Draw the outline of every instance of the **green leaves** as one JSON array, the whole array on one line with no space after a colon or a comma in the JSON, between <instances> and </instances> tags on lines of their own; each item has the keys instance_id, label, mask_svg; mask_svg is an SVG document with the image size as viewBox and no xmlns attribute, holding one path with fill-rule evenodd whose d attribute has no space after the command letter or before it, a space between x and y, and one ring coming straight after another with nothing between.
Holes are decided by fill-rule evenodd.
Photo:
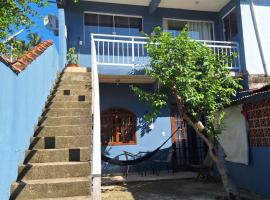
<instances>
[{"instance_id":1,"label":"green leaves","mask_svg":"<svg viewBox=\"0 0 270 200\"><path fill-rule=\"evenodd\" d=\"M235 58L235 54L228 56L224 54L219 55L215 54L213 50L209 48L202 43L190 39L186 28L174 39L170 33L160 31L162 28L156 27L153 35L148 38L147 50L150 57L150 68L146 70L147 75L158 80L161 88L166 89L160 91L167 91L175 87L176 95L180 96L183 102L186 114L190 116L195 120L201 120L204 116L207 120L206 128L208 133L214 135L220 133L220 128L222 124L222 113L218 112L231 102L231 98L241 86L238 79L231 77L230 71L225 63L229 63ZM156 117L157 110L166 105L163 101L168 94L160 92L158 94L141 91L133 87L132 90L140 99L149 103L153 114L148 114L148 117Z\"/></svg>"},{"instance_id":2,"label":"green leaves","mask_svg":"<svg viewBox=\"0 0 270 200\"><path fill-rule=\"evenodd\" d=\"M44 7L47 1L41 0L0 0L0 41L2 41L6 39L12 34L22 28L27 29L34 25L33 21L32 21L31 17L35 16L39 16L37 12L31 8L32 5L36 5L39 7ZM8 43L5 44L1 43L0 46L0 53L5 53L9 47L9 46L15 45L14 46L18 45L14 43L20 43L20 41L18 42L15 40L13 40Z\"/></svg>"},{"instance_id":3,"label":"green leaves","mask_svg":"<svg viewBox=\"0 0 270 200\"><path fill-rule=\"evenodd\" d=\"M75 55L75 49L73 46L71 49L70 47L67 53L67 60L68 64L78 64L78 55L79 54Z\"/></svg>"},{"instance_id":4,"label":"green leaves","mask_svg":"<svg viewBox=\"0 0 270 200\"><path fill-rule=\"evenodd\" d=\"M0 42L1 40L0 47L0 54L2 53L6 53L9 48L14 44L12 43L16 43L16 40L13 40L9 43L4 44L3 41L5 40L11 35L16 32L20 29L25 29L29 31L30 28L34 26L33 17L39 17L39 13L35 10L34 11L34 6L39 7L44 7L48 5L48 0L0 0ZM73 0L74 2L78 2L78 0Z\"/></svg>"},{"instance_id":5,"label":"green leaves","mask_svg":"<svg viewBox=\"0 0 270 200\"><path fill-rule=\"evenodd\" d=\"M146 102L150 110L144 117L144 120L149 123L151 123L151 121L157 117L160 112L161 109L166 106L167 102L167 95L159 92L154 92L152 93L144 91L139 88L134 86L130 86L131 91L138 97L140 101Z\"/></svg>"}]
</instances>

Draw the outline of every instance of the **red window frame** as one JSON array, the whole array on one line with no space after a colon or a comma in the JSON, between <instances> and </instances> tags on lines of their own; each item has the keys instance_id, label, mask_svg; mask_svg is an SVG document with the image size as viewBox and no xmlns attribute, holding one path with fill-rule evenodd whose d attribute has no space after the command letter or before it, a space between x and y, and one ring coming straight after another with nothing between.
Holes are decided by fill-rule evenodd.
<instances>
[{"instance_id":1,"label":"red window frame","mask_svg":"<svg viewBox=\"0 0 270 200\"><path fill-rule=\"evenodd\" d=\"M137 144L136 137L136 118L135 114L128 110L121 108L115 107L106 110L101 113L101 141L103 146L107 146L126 145L133 145Z\"/></svg>"}]
</instances>

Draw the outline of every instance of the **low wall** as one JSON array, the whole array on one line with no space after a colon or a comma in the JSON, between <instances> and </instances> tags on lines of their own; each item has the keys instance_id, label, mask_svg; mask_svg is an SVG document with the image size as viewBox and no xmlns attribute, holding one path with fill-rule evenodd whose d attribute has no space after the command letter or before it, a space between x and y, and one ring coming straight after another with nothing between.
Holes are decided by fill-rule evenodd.
<instances>
[{"instance_id":1,"label":"low wall","mask_svg":"<svg viewBox=\"0 0 270 200\"><path fill-rule=\"evenodd\" d=\"M59 70L58 54L54 45L48 48L44 53L34 60L31 64L26 67L26 69L17 75L7 66L0 62L0 150L1 154L0 171L0 199L4 200L9 198L10 190L10 186L12 182L16 180L18 164L23 161L25 148L26 150L29 146L30 138L34 132L34 128L38 121L38 118L41 114L45 102L56 76L57 72Z\"/></svg>"}]
</instances>

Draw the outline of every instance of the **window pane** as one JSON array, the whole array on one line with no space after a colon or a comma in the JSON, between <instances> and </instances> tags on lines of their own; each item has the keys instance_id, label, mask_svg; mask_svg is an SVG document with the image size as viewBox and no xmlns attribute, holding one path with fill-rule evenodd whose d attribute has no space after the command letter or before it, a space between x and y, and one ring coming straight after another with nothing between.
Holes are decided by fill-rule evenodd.
<instances>
[{"instance_id":1,"label":"window pane","mask_svg":"<svg viewBox=\"0 0 270 200\"><path fill-rule=\"evenodd\" d=\"M184 21L172 20L165 20L164 23L164 27L165 31L171 32L174 38L175 37L179 34L179 33L187 24L188 23Z\"/></svg>"},{"instance_id":2,"label":"window pane","mask_svg":"<svg viewBox=\"0 0 270 200\"><path fill-rule=\"evenodd\" d=\"M170 30L179 31L183 30L183 29L187 23L183 21L171 20L169 20L168 23L168 29Z\"/></svg>"},{"instance_id":3,"label":"window pane","mask_svg":"<svg viewBox=\"0 0 270 200\"><path fill-rule=\"evenodd\" d=\"M192 39L203 40L212 40L213 38L213 27L212 23L208 22L188 22L188 25L189 35Z\"/></svg>"},{"instance_id":4,"label":"window pane","mask_svg":"<svg viewBox=\"0 0 270 200\"><path fill-rule=\"evenodd\" d=\"M86 26L98 26L98 15L96 14L85 14L85 22L84 22Z\"/></svg>"},{"instance_id":5,"label":"window pane","mask_svg":"<svg viewBox=\"0 0 270 200\"><path fill-rule=\"evenodd\" d=\"M102 144L104 145L108 145L129 144L135 144L136 142L136 135L135 137L136 131L136 126L135 115L132 113L123 109L113 108L101 113L101 136Z\"/></svg>"},{"instance_id":6,"label":"window pane","mask_svg":"<svg viewBox=\"0 0 270 200\"><path fill-rule=\"evenodd\" d=\"M99 26L108 27L113 27L113 16L107 15L99 15L99 20L98 18L99 23Z\"/></svg>"},{"instance_id":7,"label":"window pane","mask_svg":"<svg viewBox=\"0 0 270 200\"><path fill-rule=\"evenodd\" d=\"M106 34L113 34L114 30L113 23L113 16L107 15L99 15L98 18L99 33Z\"/></svg>"},{"instance_id":8,"label":"window pane","mask_svg":"<svg viewBox=\"0 0 270 200\"><path fill-rule=\"evenodd\" d=\"M224 32L225 40L227 41L234 40L237 35L238 35L237 22L237 14L235 9L223 19L224 28Z\"/></svg>"},{"instance_id":9,"label":"window pane","mask_svg":"<svg viewBox=\"0 0 270 200\"><path fill-rule=\"evenodd\" d=\"M114 17L115 23L115 30L116 34L121 35L129 35L129 21L128 17L124 17L116 16Z\"/></svg>"},{"instance_id":10,"label":"window pane","mask_svg":"<svg viewBox=\"0 0 270 200\"><path fill-rule=\"evenodd\" d=\"M142 31L142 18L129 18L130 31L130 35L136 35L134 36L140 35L140 34Z\"/></svg>"}]
</instances>

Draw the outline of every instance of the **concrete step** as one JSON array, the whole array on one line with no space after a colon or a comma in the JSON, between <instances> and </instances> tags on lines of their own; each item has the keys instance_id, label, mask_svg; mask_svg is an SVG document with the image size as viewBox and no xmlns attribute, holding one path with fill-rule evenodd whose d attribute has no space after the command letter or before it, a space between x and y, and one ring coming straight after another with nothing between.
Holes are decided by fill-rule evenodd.
<instances>
[{"instance_id":1,"label":"concrete step","mask_svg":"<svg viewBox=\"0 0 270 200\"><path fill-rule=\"evenodd\" d=\"M61 82L57 88L57 90L69 90L67 89L72 90L76 89L79 90L77 89L84 90L91 90L91 86L92 87L90 83L78 84L63 84Z\"/></svg>"},{"instance_id":2,"label":"concrete step","mask_svg":"<svg viewBox=\"0 0 270 200\"><path fill-rule=\"evenodd\" d=\"M67 197L82 196L86 196L90 195L90 182L88 178L88 177L79 178L74 178L51 179L31 180L27 180L13 183L11 187L11 189L12 195L10 199L19 199L23 200L36 199L40 199L40 197L45 198L54 198Z\"/></svg>"},{"instance_id":3,"label":"concrete step","mask_svg":"<svg viewBox=\"0 0 270 200\"><path fill-rule=\"evenodd\" d=\"M26 180L47 179L61 178L80 177L88 177L90 174L90 166L89 162L55 162L51 163L38 163L22 165L19 166L18 171L19 177L18 175L18 180Z\"/></svg>"},{"instance_id":4,"label":"concrete step","mask_svg":"<svg viewBox=\"0 0 270 200\"><path fill-rule=\"evenodd\" d=\"M90 95L92 94L90 89L84 89L76 88L72 89L66 88L60 88L62 89L58 89L54 91L53 95L57 96L60 95L70 96L71 95L79 95L77 96L82 95L80 96L84 95L87 96L85 95Z\"/></svg>"},{"instance_id":5,"label":"concrete step","mask_svg":"<svg viewBox=\"0 0 270 200\"><path fill-rule=\"evenodd\" d=\"M87 72L80 72L74 73L70 72L66 72L62 75L61 80L77 81L90 81L91 79L91 73Z\"/></svg>"},{"instance_id":6,"label":"concrete step","mask_svg":"<svg viewBox=\"0 0 270 200\"><path fill-rule=\"evenodd\" d=\"M73 101L67 102L63 102L55 101L57 102L52 102L47 105L46 104L46 108L51 108L49 109L54 108L80 108L91 109L91 105L90 102L85 101L81 102L71 102Z\"/></svg>"},{"instance_id":7,"label":"concrete step","mask_svg":"<svg viewBox=\"0 0 270 200\"><path fill-rule=\"evenodd\" d=\"M68 148L85 147L89 147L91 136L89 135L84 135L80 136L67 136L47 137L32 137L31 140L30 149L55 149Z\"/></svg>"},{"instance_id":8,"label":"concrete step","mask_svg":"<svg viewBox=\"0 0 270 200\"><path fill-rule=\"evenodd\" d=\"M91 80L61 80L57 83L60 85L91 85Z\"/></svg>"},{"instance_id":9,"label":"concrete step","mask_svg":"<svg viewBox=\"0 0 270 200\"><path fill-rule=\"evenodd\" d=\"M87 116L81 117L76 117L70 116L72 117L46 117L42 118L39 122L38 125L45 126L56 126L73 125L89 125L91 124L91 120L90 117L85 117Z\"/></svg>"},{"instance_id":10,"label":"concrete step","mask_svg":"<svg viewBox=\"0 0 270 200\"><path fill-rule=\"evenodd\" d=\"M38 200L87 200L91 199L91 196L72 196L74 197L70 197L56 198L58 199L54 198L48 198L42 199L44 198Z\"/></svg>"},{"instance_id":11,"label":"concrete step","mask_svg":"<svg viewBox=\"0 0 270 200\"><path fill-rule=\"evenodd\" d=\"M43 114L43 116L50 117L69 117L73 116L76 117L91 116L91 111L90 109L70 108L69 109L63 108L55 108L51 109L47 109Z\"/></svg>"},{"instance_id":12,"label":"concrete step","mask_svg":"<svg viewBox=\"0 0 270 200\"><path fill-rule=\"evenodd\" d=\"M74 126L44 126L46 127L42 126L38 127L38 128L35 132L35 136L43 137L58 136L74 136L87 135L91 134L91 131L90 126L86 125L78 125Z\"/></svg>"},{"instance_id":13,"label":"concrete step","mask_svg":"<svg viewBox=\"0 0 270 200\"><path fill-rule=\"evenodd\" d=\"M53 95L51 98L52 101L66 101L64 102L71 101L75 101L73 102L77 101L79 102L88 101L90 102L92 100L91 97L92 99L91 95L93 94L89 93L88 94L80 95L59 95L61 94L57 95Z\"/></svg>"},{"instance_id":14,"label":"concrete step","mask_svg":"<svg viewBox=\"0 0 270 200\"><path fill-rule=\"evenodd\" d=\"M76 148L56 149L40 149L30 150L26 150L24 164L29 163L37 163L56 162L67 162L72 161L76 162L81 161L89 161L90 159L90 152L89 148L85 147L81 147L83 148Z\"/></svg>"}]
</instances>

